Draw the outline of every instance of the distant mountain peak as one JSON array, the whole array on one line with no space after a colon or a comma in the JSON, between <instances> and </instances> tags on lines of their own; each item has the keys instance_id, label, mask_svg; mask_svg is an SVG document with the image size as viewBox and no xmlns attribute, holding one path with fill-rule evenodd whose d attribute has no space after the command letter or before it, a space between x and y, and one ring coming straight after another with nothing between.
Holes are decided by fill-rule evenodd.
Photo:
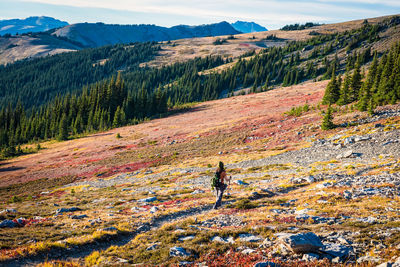
<instances>
[{"instance_id":1,"label":"distant mountain peak","mask_svg":"<svg viewBox=\"0 0 400 267\"><path fill-rule=\"evenodd\" d=\"M58 20L54 18L45 16L32 16L25 19L20 19L0 20L0 35L9 34L14 35L17 33L21 34L29 32L41 32L51 30L51 29L63 27L69 25L67 22Z\"/></svg>"},{"instance_id":2,"label":"distant mountain peak","mask_svg":"<svg viewBox=\"0 0 400 267\"><path fill-rule=\"evenodd\" d=\"M231 24L233 28L243 33L248 33L257 32L268 31L268 29L254 22L239 21L235 21L237 22Z\"/></svg>"}]
</instances>

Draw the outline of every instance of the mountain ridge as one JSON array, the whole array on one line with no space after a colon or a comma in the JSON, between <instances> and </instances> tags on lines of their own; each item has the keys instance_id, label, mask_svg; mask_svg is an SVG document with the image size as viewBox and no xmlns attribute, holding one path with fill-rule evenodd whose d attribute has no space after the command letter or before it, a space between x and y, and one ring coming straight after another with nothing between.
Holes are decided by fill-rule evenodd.
<instances>
[{"instance_id":1,"label":"mountain ridge","mask_svg":"<svg viewBox=\"0 0 400 267\"><path fill-rule=\"evenodd\" d=\"M235 21L237 22L231 24L233 28L234 28L239 31L245 33L259 32L268 31L268 29L254 22L239 21Z\"/></svg>"},{"instance_id":2,"label":"mountain ridge","mask_svg":"<svg viewBox=\"0 0 400 267\"><path fill-rule=\"evenodd\" d=\"M46 31L57 28L63 27L69 25L69 23L64 21L59 20L51 17L43 16L33 16L23 19L0 20L0 35L11 34L11 35L20 34L31 32L41 32Z\"/></svg>"},{"instance_id":3,"label":"mountain ridge","mask_svg":"<svg viewBox=\"0 0 400 267\"><path fill-rule=\"evenodd\" d=\"M179 25L168 28L154 25L119 25L99 23L80 23L69 25L57 30L52 34L58 37L63 37L80 43L86 47L94 47L113 44L124 43L154 41L164 41L188 38L214 36L239 34L240 32L236 30L228 23L224 21L223 22L196 26Z\"/></svg>"}]
</instances>

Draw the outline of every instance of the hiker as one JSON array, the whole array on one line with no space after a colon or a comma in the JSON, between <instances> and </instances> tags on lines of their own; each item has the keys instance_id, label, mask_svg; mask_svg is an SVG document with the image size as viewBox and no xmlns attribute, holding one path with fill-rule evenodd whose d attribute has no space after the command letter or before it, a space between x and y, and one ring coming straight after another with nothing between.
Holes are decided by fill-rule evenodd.
<instances>
[{"instance_id":1,"label":"hiker","mask_svg":"<svg viewBox=\"0 0 400 267\"><path fill-rule=\"evenodd\" d=\"M216 202L213 208L216 209L221 206L223 194L226 189L230 183L231 177L227 178L226 173L223 162L220 161L217 169L215 175L214 179L213 177L212 187L216 189ZM229 184L225 184L226 180Z\"/></svg>"}]
</instances>

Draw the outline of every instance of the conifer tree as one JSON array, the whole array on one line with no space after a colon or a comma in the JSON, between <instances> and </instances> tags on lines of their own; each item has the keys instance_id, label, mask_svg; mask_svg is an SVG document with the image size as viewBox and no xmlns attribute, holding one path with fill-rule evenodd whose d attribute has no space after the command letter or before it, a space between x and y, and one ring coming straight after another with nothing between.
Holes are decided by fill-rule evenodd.
<instances>
[{"instance_id":1,"label":"conifer tree","mask_svg":"<svg viewBox=\"0 0 400 267\"><path fill-rule=\"evenodd\" d=\"M63 113L62 117L59 124L59 129L58 140L67 140L68 138L68 124L67 117L65 113Z\"/></svg>"},{"instance_id":2,"label":"conifer tree","mask_svg":"<svg viewBox=\"0 0 400 267\"><path fill-rule=\"evenodd\" d=\"M354 101L358 100L359 94L359 92L361 88L362 82L362 78L360 68L360 66L357 62L353 73L353 74L351 78L350 89L350 102L354 102Z\"/></svg>"},{"instance_id":3,"label":"conifer tree","mask_svg":"<svg viewBox=\"0 0 400 267\"><path fill-rule=\"evenodd\" d=\"M333 104L337 102L339 98L339 90L337 78L335 73L335 69L333 69L331 79L327 86L322 102L324 104Z\"/></svg>"},{"instance_id":4,"label":"conifer tree","mask_svg":"<svg viewBox=\"0 0 400 267\"><path fill-rule=\"evenodd\" d=\"M322 130L326 130L333 129L335 126L333 122L333 114L332 116L333 111L331 107L332 106L329 106L326 113L325 114L323 118L322 125L321 123L321 128Z\"/></svg>"},{"instance_id":5,"label":"conifer tree","mask_svg":"<svg viewBox=\"0 0 400 267\"><path fill-rule=\"evenodd\" d=\"M349 103L350 103L349 90L351 79L351 78L348 72L346 72L344 80L340 89L340 95L337 104L341 105L345 105Z\"/></svg>"}]
</instances>

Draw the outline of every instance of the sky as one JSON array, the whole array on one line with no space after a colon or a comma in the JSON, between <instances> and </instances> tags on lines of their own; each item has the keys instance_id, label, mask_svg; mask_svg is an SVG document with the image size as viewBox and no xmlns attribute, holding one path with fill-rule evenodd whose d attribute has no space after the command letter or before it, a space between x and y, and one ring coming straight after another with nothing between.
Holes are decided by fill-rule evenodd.
<instances>
[{"instance_id":1,"label":"sky","mask_svg":"<svg viewBox=\"0 0 400 267\"><path fill-rule=\"evenodd\" d=\"M253 21L270 29L278 29L287 24L311 22L330 23L388 15L400 14L400 0L311 0L210 0L0 0L0 19L25 18L31 16L50 16L70 23L89 22L101 22L113 24L154 24L168 27L181 24L194 25L214 23L222 21L234 22L238 20Z\"/></svg>"}]
</instances>

